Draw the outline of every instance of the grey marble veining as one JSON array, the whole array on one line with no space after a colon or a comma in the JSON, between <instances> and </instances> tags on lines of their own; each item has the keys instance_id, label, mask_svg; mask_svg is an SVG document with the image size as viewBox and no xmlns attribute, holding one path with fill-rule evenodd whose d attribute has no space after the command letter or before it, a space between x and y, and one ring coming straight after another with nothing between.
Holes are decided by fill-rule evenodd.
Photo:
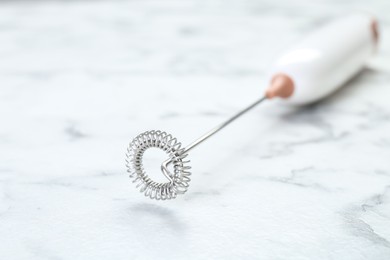
<instances>
[{"instance_id":1,"label":"grey marble veining","mask_svg":"<svg viewBox=\"0 0 390 260\"><path fill-rule=\"evenodd\" d=\"M238 1L160 1L0 1L0 259L331 259L390 259L390 26L388 0L364 1ZM127 143L139 133L151 129L161 129L171 133L186 144L254 100L268 80L265 76L268 64L286 47L327 20L352 10L363 10L376 14L381 26L381 43L377 55L362 72L331 97L309 107L293 108L270 102L262 105L190 153L193 174L189 193L173 201L157 202L144 198L129 181L124 164L124 155Z\"/></svg>"}]
</instances>

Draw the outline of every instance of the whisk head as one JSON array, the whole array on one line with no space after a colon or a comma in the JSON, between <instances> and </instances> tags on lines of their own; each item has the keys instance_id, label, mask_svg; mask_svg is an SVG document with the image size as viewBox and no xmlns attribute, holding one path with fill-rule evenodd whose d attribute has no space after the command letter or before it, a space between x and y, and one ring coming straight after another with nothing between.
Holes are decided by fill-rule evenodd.
<instances>
[{"instance_id":1,"label":"whisk head","mask_svg":"<svg viewBox=\"0 0 390 260\"><path fill-rule=\"evenodd\" d=\"M127 171L130 177L143 194L152 199L161 200L174 199L178 194L183 194L188 190L191 173L188 171L192 168L188 164L190 160L184 160L188 155L185 151L180 142L170 134L165 132L152 130L140 134L131 141L127 149L126 160ZM167 177L168 181L163 183L154 181L147 175L144 169L142 157L147 149L152 147L161 149L167 153L170 159L162 163L161 168L162 173ZM167 164L173 164L173 172L169 171Z\"/></svg>"}]
</instances>

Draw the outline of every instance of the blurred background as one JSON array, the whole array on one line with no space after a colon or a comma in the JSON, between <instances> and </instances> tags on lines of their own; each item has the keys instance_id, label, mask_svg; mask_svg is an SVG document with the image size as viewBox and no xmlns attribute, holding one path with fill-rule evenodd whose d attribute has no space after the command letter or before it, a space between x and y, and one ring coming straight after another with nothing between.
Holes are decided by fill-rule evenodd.
<instances>
[{"instance_id":1,"label":"blurred background","mask_svg":"<svg viewBox=\"0 0 390 260\"><path fill-rule=\"evenodd\" d=\"M113 75L201 75L261 75L263 71L279 51L328 20L338 16L359 11L368 12L378 17L382 29L381 46L388 46L387 30L389 2L385 0L367 1L265 1L255 0L233 1L181 1L136 0L132 1L1 1L1 75L8 76L18 73L34 76L49 77L74 73L85 73L85 75L105 77ZM387 48L381 48L381 56L388 56Z\"/></svg>"},{"instance_id":2,"label":"blurred background","mask_svg":"<svg viewBox=\"0 0 390 260\"><path fill-rule=\"evenodd\" d=\"M390 88L390 0L324 0L320 1L238 0L202 0L34 1L2 0L0 4L0 259L7 259L181 259L185 258L204 259L390 259L390 194L389 187L390 165ZM194 176L190 190L183 198L165 204L145 199L128 180L124 163L125 146L137 134L150 129L165 129L186 144L259 97L270 79L265 76L270 63L286 48L331 19L354 12L368 12L378 18L380 31L379 50L365 70L336 95L308 108L293 109L265 104L191 153Z\"/></svg>"}]
</instances>

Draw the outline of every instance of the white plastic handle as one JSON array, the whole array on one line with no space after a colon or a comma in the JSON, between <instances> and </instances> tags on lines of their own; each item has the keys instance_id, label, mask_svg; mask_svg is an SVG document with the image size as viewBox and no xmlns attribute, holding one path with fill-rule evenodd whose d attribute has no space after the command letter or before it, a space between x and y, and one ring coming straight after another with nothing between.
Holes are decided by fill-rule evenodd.
<instances>
[{"instance_id":1,"label":"white plastic handle","mask_svg":"<svg viewBox=\"0 0 390 260\"><path fill-rule=\"evenodd\" d=\"M293 80L294 86L294 90L292 95L284 100L288 103L302 105L314 102L327 96L345 83L360 71L376 49L378 34L375 19L369 15L361 14L356 15L352 15L338 19L317 30L293 48L280 57L271 68L271 75L275 75L279 73L285 74Z\"/></svg>"}]
</instances>

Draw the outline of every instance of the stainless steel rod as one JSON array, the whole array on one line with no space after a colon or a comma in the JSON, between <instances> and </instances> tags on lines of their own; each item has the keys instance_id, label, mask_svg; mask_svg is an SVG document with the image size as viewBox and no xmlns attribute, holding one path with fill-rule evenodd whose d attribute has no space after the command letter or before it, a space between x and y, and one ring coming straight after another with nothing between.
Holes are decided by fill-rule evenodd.
<instances>
[{"instance_id":1,"label":"stainless steel rod","mask_svg":"<svg viewBox=\"0 0 390 260\"><path fill-rule=\"evenodd\" d=\"M266 97L264 96L247 107L240 111L230 118L221 124L214 128L209 131L200 137L190 144L185 148L184 153L188 152L189 151L204 141L218 132L224 128L242 115L247 112L266 99Z\"/></svg>"}]
</instances>

